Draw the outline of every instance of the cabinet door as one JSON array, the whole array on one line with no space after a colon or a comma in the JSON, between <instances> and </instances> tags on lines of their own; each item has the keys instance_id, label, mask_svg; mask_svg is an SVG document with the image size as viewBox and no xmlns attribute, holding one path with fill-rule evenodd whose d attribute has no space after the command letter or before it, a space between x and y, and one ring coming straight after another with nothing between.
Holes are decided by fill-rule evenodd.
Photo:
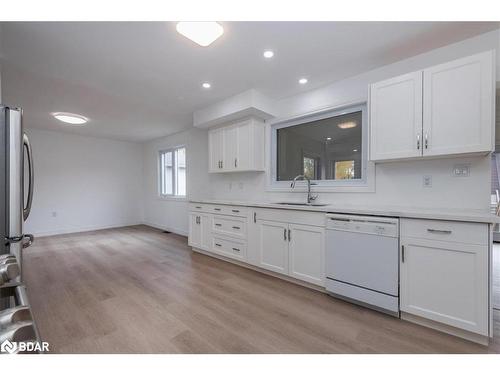
<instances>
[{"instance_id":1,"label":"cabinet door","mask_svg":"<svg viewBox=\"0 0 500 375\"><path fill-rule=\"evenodd\" d=\"M418 316L483 335L488 335L488 245L476 245L421 239L402 238L402 250L404 254L401 259L401 310Z\"/></svg>"},{"instance_id":2,"label":"cabinet door","mask_svg":"<svg viewBox=\"0 0 500 375\"><path fill-rule=\"evenodd\" d=\"M397 77L371 85L370 92L370 159L374 161L415 157L421 156L422 150L422 72L419 71Z\"/></svg>"},{"instance_id":3,"label":"cabinet door","mask_svg":"<svg viewBox=\"0 0 500 375\"><path fill-rule=\"evenodd\" d=\"M235 164L236 166L238 143L238 127L234 126L231 126L224 128L223 133L224 133L223 140L224 157L223 160L223 170L226 171L236 170Z\"/></svg>"},{"instance_id":4,"label":"cabinet door","mask_svg":"<svg viewBox=\"0 0 500 375\"><path fill-rule=\"evenodd\" d=\"M221 129L209 130L209 172L219 172L222 170L223 156L223 130Z\"/></svg>"},{"instance_id":5,"label":"cabinet door","mask_svg":"<svg viewBox=\"0 0 500 375\"><path fill-rule=\"evenodd\" d=\"M258 265L263 268L279 273L288 274L288 224L284 223L260 220L257 221L258 231L258 244L259 252Z\"/></svg>"},{"instance_id":6,"label":"cabinet door","mask_svg":"<svg viewBox=\"0 0 500 375\"><path fill-rule=\"evenodd\" d=\"M424 112L423 127L424 147L423 154L428 156L487 151L493 151L493 126L494 90L493 55L491 51L443 64L424 70Z\"/></svg>"},{"instance_id":7,"label":"cabinet door","mask_svg":"<svg viewBox=\"0 0 500 375\"><path fill-rule=\"evenodd\" d=\"M290 231L288 236L289 240L289 275L301 280L322 286L324 285L324 256L325 252L324 239L325 234L323 228L305 225L288 224Z\"/></svg>"},{"instance_id":8,"label":"cabinet door","mask_svg":"<svg viewBox=\"0 0 500 375\"><path fill-rule=\"evenodd\" d=\"M199 214L199 226L201 227L200 232L200 243L199 247L204 250L210 250L212 241L212 215L206 214Z\"/></svg>"},{"instance_id":9,"label":"cabinet door","mask_svg":"<svg viewBox=\"0 0 500 375\"><path fill-rule=\"evenodd\" d=\"M236 170L243 170L254 169L255 167L252 162L253 157L254 139L251 120L243 123L237 127L237 152L234 164Z\"/></svg>"},{"instance_id":10,"label":"cabinet door","mask_svg":"<svg viewBox=\"0 0 500 375\"><path fill-rule=\"evenodd\" d=\"M201 244L202 233L201 229L200 220L200 214L198 213L190 213L189 216L189 228L188 243L190 246L200 248Z\"/></svg>"}]
</instances>

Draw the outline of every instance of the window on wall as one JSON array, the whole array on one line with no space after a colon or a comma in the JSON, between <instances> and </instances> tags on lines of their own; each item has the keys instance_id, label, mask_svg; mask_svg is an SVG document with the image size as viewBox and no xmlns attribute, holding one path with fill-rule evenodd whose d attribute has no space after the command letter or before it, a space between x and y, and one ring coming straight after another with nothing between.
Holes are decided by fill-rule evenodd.
<instances>
[{"instance_id":1,"label":"window on wall","mask_svg":"<svg viewBox=\"0 0 500 375\"><path fill-rule=\"evenodd\" d=\"M186 197L186 147L179 147L177 148L161 151L159 152L159 190L161 196Z\"/></svg>"},{"instance_id":2,"label":"window on wall","mask_svg":"<svg viewBox=\"0 0 500 375\"><path fill-rule=\"evenodd\" d=\"M332 110L273 125L272 130L272 181L275 186L289 186L289 182L299 175L303 175L316 182L321 186L333 186L366 185L367 145L367 128L365 119L366 105L358 105L338 110Z\"/></svg>"}]
</instances>

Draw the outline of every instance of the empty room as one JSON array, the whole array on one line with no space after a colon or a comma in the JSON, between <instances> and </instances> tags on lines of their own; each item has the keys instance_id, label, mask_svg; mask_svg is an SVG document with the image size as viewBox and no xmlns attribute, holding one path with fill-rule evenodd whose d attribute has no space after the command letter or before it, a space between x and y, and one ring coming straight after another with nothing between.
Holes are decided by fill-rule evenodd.
<instances>
[{"instance_id":1,"label":"empty room","mask_svg":"<svg viewBox=\"0 0 500 375\"><path fill-rule=\"evenodd\" d=\"M340 354L500 354L500 242L500 138L500 23L496 21L454 20L439 21L257 20L194 21L145 19L76 20L63 17L49 20L3 20L0 24L0 229L5 240L0 252L0 368L18 354L88 354L329 354L333 361Z\"/></svg>"}]
</instances>

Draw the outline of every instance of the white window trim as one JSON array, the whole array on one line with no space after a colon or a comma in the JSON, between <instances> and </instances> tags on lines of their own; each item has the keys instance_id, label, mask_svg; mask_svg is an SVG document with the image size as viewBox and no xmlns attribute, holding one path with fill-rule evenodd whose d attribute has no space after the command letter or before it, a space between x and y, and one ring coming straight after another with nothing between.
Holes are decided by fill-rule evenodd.
<instances>
[{"instance_id":1,"label":"white window trim","mask_svg":"<svg viewBox=\"0 0 500 375\"><path fill-rule=\"evenodd\" d=\"M358 102L335 107L325 108L319 111L301 115L290 118L272 121L269 125L267 150L269 150L270 162L270 166L267 181L267 191L282 192L292 192L303 193L306 183L305 181L298 181L297 186L302 186L302 189L298 188L293 189L289 186L291 181L276 181L277 167L277 130L280 129L300 124L324 119L329 117L341 115L359 111L362 111L362 179L352 180L314 180L315 184L312 189L318 192L375 192L375 163L368 161L369 148L368 106L366 102Z\"/></svg>"},{"instance_id":2,"label":"white window trim","mask_svg":"<svg viewBox=\"0 0 500 375\"><path fill-rule=\"evenodd\" d=\"M158 150L157 155L157 185L158 199L162 200L185 201L189 200L188 195L188 165L188 149L186 145L180 145L162 149ZM162 194L161 191L161 157L162 153L171 152L174 154L174 151L183 147L186 151L186 195Z\"/></svg>"}]
</instances>

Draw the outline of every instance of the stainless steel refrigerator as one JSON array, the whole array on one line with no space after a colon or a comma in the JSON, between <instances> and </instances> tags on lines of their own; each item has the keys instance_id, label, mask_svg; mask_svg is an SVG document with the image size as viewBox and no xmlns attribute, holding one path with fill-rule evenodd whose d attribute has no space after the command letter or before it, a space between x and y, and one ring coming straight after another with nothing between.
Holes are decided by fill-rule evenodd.
<instances>
[{"instance_id":1,"label":"stainless steel refrigerator","mask_svg":"<svg viewBox=\"0 0 500 375\"><path fill-rule=\"evenodd\" d=\"M34 179L32 154L29 140L23 129L21 109L0 105L0 233L4 239L3 246L0 246L0 354L25 351L26 346L19 343L39 341L39 337L30 307L23 278L22 261L24 249L32 244L34 236L24 233L24 221L29 217L33 195L33 183Z\"/></svg>"}]
</instances>

